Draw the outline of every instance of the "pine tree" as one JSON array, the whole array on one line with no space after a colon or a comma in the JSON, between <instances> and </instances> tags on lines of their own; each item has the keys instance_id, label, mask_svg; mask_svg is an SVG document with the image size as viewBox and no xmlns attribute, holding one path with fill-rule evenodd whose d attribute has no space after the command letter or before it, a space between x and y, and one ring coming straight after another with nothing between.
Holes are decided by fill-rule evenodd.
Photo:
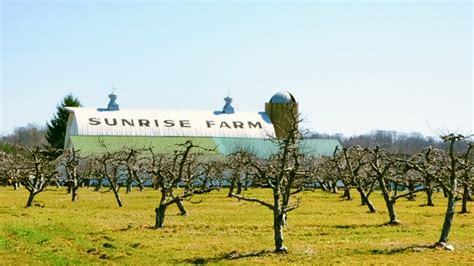
<instances>
[{"instance_id":1,"label":"pine tree","mask_svg":"<svg viewBox=\"0 0 474 266\"><path fill-rule=\"evenodd\" d=\"M73 94L69 94L64 97L62 101L57 107L57 112L54 116L52 120L46 125L48 129L46 134L46 138L50 145L55 148L63 149L64 147L65 136L67 124L69 113L64 107L78 107L82 106L79 100L72 95Z\"/></svg>"}]
</instances>

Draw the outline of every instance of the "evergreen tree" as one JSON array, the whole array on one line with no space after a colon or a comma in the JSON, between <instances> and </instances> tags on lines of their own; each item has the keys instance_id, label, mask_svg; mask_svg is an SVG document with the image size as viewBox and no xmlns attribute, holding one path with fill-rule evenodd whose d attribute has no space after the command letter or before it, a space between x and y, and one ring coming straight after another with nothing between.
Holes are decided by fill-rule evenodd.
<instances>
[{"instance_id":1,"label":"evergreen tree","mask_svg":"<svg viewBox=\"0 0 474 266\"><path fill-rule=\"evenodd\" d=\"M69 113L64 107L78 107L82 106L79 100L72 95L73 94L69 94L64 97L62 101L57 107L57 112L54 116L52 120L47 124L47 129L46 138L50 145L55 148L63 149L64 147L65 136L67 124Z\"/></svg>"}]
</instances>

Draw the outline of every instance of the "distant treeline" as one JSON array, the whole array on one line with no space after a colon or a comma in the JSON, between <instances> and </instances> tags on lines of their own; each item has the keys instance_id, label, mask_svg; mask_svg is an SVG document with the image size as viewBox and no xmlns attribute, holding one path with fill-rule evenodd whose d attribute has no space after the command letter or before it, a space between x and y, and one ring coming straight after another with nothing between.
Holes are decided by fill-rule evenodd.
<instances>
[{"instance_id":1,"label":"distant treeline","mask_svg":"<svg viewBox=\"0 0 474 266\"><path fill-rule=\"evenodd\" d=\"M406 133L394 131L382 130L375 130L366 134L350 136L351 137L346 137L342 134L329 134L314 132L309 132L306 137L312 139L337 139L344 147L348 148L357 145L366 148L373 148L377 146L383 147L386 150L391 153L398 154L414 154L429 146L444 150L448 148L449 143L445 143L439 138L431 137L427 137L419 133ZM466 143L457 143L455 149L458 151L465 150Z\"/></svg>"},{"instance_id":2,"label":"distant treeline","mask_svg":"<svg viewBox=\"0 0 474 266\"><path fill-rule=\"evenodd\" d=\"M12 145L18 145L28 147L42 146L47 144L46 135L46 128L44 127L32 124L28 124L27 126L15 128L14 132L6 136L0 136L0 151L8 152L12 149Z\"/></svg>"}]
</instances>

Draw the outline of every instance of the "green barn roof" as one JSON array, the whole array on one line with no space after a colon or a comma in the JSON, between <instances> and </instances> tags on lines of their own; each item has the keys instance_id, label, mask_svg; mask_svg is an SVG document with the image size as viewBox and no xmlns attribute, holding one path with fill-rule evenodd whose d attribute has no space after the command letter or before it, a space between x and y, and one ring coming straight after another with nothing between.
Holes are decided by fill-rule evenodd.
<instances>
[{"instance_id":1,"label":"green barn roof","mask_svg":"<svg viewBox=\"0 0 474 266\"><path fill-rule=\"evenodd\" d=\"M278 148L276 144L269 139L247 138L201 137L167 137L145 136L71 136L71 140L74 148L84 155L100 154L107 151L114 152L125 148L142 149L152 147L156 153L170 153L179 148L178 144L182 144L190 140L196 145L201 146L209 150L198 151L205 155L227 155L240 150L248 151L256 155L261 158L267 158L278 152ZM327 139L304 139L301 143L302 152L317 156L332 156L334 149L340 145L337 140Z\"/></svg>"},{"instance_id":2,"label":"green barn roof","mask_svg":"<svg viewBox=\"0 0 474 266\"><path fill-rule=\"evenodd\" d=\"M219 153L224 155L228 155L235 152L243 150L251 153L255 155L260 158L269 158L273 154L278 153L278 148L276 144L269 139L245 138L213 138L213 139L217 146Z\"/></svg>"},{"instance_id":3,"label":"green barn roof","mask_svg":"<svg viewBox=\"0 0 474 266\"><path fill-rule=\"evenodd\" d=\"M134 137L126 136L71 136L71 140L74 148L84 155L99 154L107 151L114 152L125 148L142 149L151 147L158 153L170 153L179 148L178 144L183 144L188 140L192 140L193 144L198 145L210 150L211 151L201 150L200 152L211 155L214 154L218 154L215 143L212 138L186 137L158 137L132 136Z\"/></svg>"},{"instance_id":4,"label":"green barn roof","mask_svg":"<svg viewBox=\"0 0 474 266\"><path fill-rule=\"evenodd\" d=\"M342 147L338 140L334 139L303 139L300 145L303 152L313 155L318 156L332 156L334 152L336 147L342 148Z\"/></svg>"}]
</instances>

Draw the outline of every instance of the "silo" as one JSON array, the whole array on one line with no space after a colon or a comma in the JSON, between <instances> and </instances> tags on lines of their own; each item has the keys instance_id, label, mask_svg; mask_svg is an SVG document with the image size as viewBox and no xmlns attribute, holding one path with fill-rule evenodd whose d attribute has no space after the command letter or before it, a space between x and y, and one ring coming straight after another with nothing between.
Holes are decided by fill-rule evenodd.
<instances>
[{"instance_id":1,"label":"silo","mask_svg":"<svg viewBox=\"0 0 474 266\"><path fill-rule=\"evenodd\" d=\"M265 111L270 118L274 127L277 138L286 138L291 132L295 133L298 128L299 113L298 108L298 104L294 96L290 92L286 91L280 91L271 97L270 101L267 103L265 103Z\"/></svg>"}]
</instances>

